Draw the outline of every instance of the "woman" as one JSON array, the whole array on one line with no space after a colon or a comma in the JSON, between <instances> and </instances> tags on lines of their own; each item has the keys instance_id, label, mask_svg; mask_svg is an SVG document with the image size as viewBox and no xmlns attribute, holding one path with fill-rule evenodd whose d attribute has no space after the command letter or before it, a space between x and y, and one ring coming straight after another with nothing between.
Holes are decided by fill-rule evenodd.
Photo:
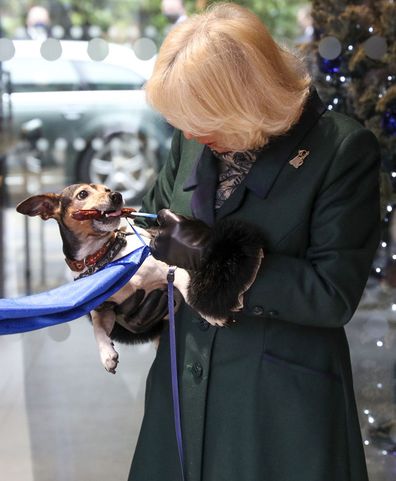
<instances>
[{"instance_id":1,"label":"woman","mask_svg":"<svg viewBox=\"0 0 396 481\"><path fill-rule=\"evenodd\" d=\"M226 316L229 327L213 327L184 303L176 315L181 413L186 481L365 481L367 476L353 389L348 346L343 326L351 319L360 299L379 240L378 145L373 134L348 117L327 110L319 99L300 60L276 44L256 16L242 7L224 2L186 20L171 31L160 50L153 75L147 86L147 99L176 129L169 158L143 203L144 212L161 212L159 232L152 245L154 257L191 270L192 282L190 292L194 305L210 317ZM176 445L170 382L169 340L165 329L147 381L145 414L129 477L130 481L177 481L182 479ZM227 249L226 235L235 227L247 233L246 240ZM230 285L252 284L240 299L229 299ZM148 315L147 326L157 332L161 322ZM230 279L230 272L247 274L249 283L241 284L237 275ZM261 259L257 247L265 254Z\"/></svg>"}]
</instances>

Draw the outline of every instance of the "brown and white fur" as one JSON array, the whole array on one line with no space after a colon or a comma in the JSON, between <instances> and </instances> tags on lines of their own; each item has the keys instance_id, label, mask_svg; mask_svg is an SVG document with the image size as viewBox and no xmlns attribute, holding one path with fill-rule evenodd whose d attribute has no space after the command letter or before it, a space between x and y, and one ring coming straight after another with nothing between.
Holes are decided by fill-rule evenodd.
<instances>
[{"instance_id":1,"label":"brown and white fur","mask_svg":"<svg viewBox=\"0 0 396 481\"><path fill-rule=\"evenodd\" d=\"M124 202L120 193L112 191L104 185L92 184L76 184L66 187L60 194L50 193L32 196L20 203L17 207L17 211L23 214L31 216L39 216L44 220L52 218L58 223L63 243L63 251L67 259L74 261L83 261L94 254L114 236L114 232L121 226L121 209ZM116 304L120 304L139 289L144 289L146 293L158 288L166 287L169 266L149 255L137 272L124 287L107 300ZM113 307L109 302L109 307L91 311L92 322L95 336L99 349L101 361L107 371L115 373L118 362L118 354L115 350L113 342L110 336L115 326L116 316ZM175 275L175 286L186 300L188 297L187 290L190 278L188 272L182 269L177 269ZM72 216L74 212L87 209L95 209L104 213L99 219L77 220ZM127 235L127 245L117 255L115 259L123 256L141 246L141 242L136 235ZM213 325L224 325L222 320L205 315L205 319ZM136 228L149 245L151 237L150 233L142 229ZM82 272L71 271L75 278L88 269L84 268Z\"/></svg>"}]
</instances>

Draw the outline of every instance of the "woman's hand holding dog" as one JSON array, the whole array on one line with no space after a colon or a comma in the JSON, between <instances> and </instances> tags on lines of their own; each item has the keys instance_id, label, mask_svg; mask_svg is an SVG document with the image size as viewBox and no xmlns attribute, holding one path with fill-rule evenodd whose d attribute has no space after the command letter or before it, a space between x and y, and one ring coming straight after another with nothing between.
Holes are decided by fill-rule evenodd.
<instances>
[{"instance_id":1,"label":"woman's hand holding dog","mask_svg":"<svg viewBox=\"0 0 396 481\"><path fill-rule=\"evenodd\" d=\"M118 322L122 320L122 325L129 329L134 334L148 334L153 331L157 332L162 330L164 322L167 318L168 314L168 297L167 288L162 289L156 289L146 294L143 289L139 289L132 295L123 302L115 307ZM175 310L178 309L183 299L179 291L175 288L174 295Z\"/></svg>"}]
</instances>

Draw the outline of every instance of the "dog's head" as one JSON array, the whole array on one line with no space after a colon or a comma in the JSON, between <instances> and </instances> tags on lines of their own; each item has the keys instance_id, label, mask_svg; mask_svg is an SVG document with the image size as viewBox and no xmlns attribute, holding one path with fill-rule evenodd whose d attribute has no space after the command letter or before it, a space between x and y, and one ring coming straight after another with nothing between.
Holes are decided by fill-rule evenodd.
<instances>
[{"instance_id":1,"label":"dog's head","mask_svg":"<svg viewBox=\"0 0 396 481\"><path fill-rule=\"evenodd\" d=\"M104 237L119 227L121 217L121 209L124 203L122 196L119 192L115 192L103 185L97 184L75 184L65 188L60 194L52 193L41 194L30 197L19 204L16 209L19 213L30 216L39 216L44 220L52 218L58 222L65 247L70 254L70 250L75 251L84 243ZM78 220L73 216L77 211L93 209L99 214L92 218L84 220Z\"/></svg>"}]
</instances>

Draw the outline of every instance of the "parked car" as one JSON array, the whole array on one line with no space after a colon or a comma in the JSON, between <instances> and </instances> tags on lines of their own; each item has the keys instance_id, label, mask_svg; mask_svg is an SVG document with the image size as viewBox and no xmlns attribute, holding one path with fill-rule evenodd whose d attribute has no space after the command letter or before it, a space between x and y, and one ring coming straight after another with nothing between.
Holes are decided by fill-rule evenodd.
<instances>
[{"instance_id":1,"label":"parked car","mask_svg":"<svg viewBox=\"0 0 396 481\"><path fill-rule=\"evenodd\" d=\"M131 48L109 43L109 55L102 61L92 61L87 52L89 42L68 40L60 41L63 54L55 61L44 60L40 52L41 42L30 40L14 40L15 54L11 60L3 62L3 70L9 74L12 115L12 128L15 134L19 133L22 124L34 118L41 119L42 127L37 145L44 166L63 165L65 175L64 184L83 181L107 184L111 188L122 192L128 201L138 201L153 181L167 154L169 147L171 132L170 126L146 104L143 86L150 72L153 61L143 61L138 59Z\"/></svg>"}]
</instances>

